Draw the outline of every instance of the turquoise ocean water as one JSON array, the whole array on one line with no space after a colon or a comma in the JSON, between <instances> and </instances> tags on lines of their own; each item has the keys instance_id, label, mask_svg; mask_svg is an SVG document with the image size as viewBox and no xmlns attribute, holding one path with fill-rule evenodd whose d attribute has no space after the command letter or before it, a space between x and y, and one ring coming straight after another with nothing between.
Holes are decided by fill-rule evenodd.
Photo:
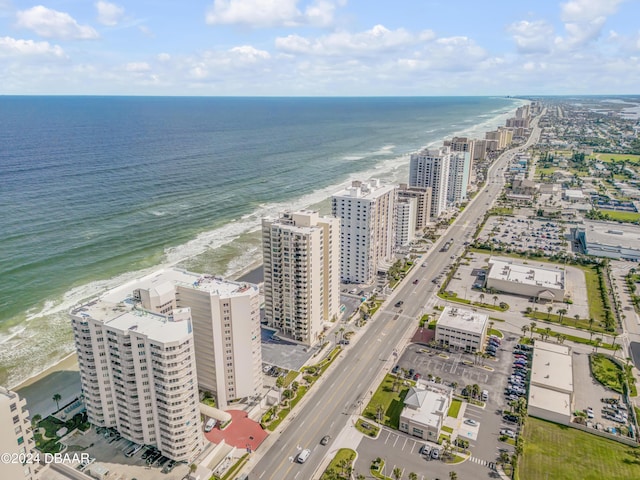
<instances>
[{"instance_id":1,"label":"turquoise ocean water","mask_svg":"<svg viewBox=\"0 0 640 480\"><path fill-rule=\"evenodd\" d=\"M182 265L196 270L231 276L261 258L258 230L260 218L286 208L325 207L325 199L351 179L376 177L395 182L408 180L408 154L428 145L437 145L454 134L480 137L503 122L522 101L495 97L298 98L82 97L0 97L0 294L0 385L12 386L46 368L74 349L66 310L75 303L160 265Z\"/></svg>"}]
</instances>

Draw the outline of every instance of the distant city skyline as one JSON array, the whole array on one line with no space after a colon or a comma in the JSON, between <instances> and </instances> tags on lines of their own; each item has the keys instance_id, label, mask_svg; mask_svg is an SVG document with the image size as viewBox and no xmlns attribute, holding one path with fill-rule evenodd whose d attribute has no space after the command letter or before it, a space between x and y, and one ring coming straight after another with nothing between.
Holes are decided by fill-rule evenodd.
<instances>
[{"instance_id":1,"label":"distant city skyline","mask_svg":"<svg viewBox=\"0 0 640 480\"><path fill-rule=\"evenodd\" d=\"M41 4L17 0L0 0L0 94L191 95L321 96L436 95L552 95L575 94L637 94L640 75L640 4L639 0L498 1L493 2L425 0L372 1L358 0L212 0L184 4L175 2L46 0Z\"/></svg>"}]
</instances>

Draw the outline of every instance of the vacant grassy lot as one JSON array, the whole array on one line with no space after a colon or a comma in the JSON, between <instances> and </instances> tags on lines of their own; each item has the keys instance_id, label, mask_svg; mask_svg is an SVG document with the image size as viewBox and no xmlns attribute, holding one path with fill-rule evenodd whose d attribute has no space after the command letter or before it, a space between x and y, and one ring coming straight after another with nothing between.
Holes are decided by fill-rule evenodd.
<instances>
[{"instance_id":1,"label":"vacant grassy lot","mask_svg":"<svg viewBox=\"0 0 640 480\"><path fill-rule=\"evenodd\" d=\"M405 385L406 381L402 379L398 379L393 375L387 374L379 386L363 413L365 417L377 420L377 413L380 406L382 413L382 423L392 428L399 429L399 417L402 411L404 404L404 400L408 392L409 386ZM396 391L393 390L394 380L396 383Z\"/></svg>"},{"instance_id":2,"label":"vacant grassy lot","mask_svg":"<svg viewBox=\"0 0 640 480\"><path fill-rule=\"evenodd\" d=\"M637 449L578 430L529 417L525 431L524 453L518 469L520 480L537 480L549 478L555 480L624 480L640 478L640 457Z\"/></svg>"},{"instance_id":3,"label":"vacant grassy lot","mask_svg":"<svg viewBox=\"0 0 640 480\"><path fill-rule=\"evenodd\" d=\"M598 160L602 162L620 161L624 160L632 162L640 162L640 155L626 154L599 153L592 155Z\"/></svg>"},{"instance_id":4,"label":"vacant grassy lot","mask_svg":"<svg viewBox=\"0 0 640 480\"><path fill-rule=\"evenodd\" d=\"M606 317L605 315L605 311L600 292L600 287L598 273L595 267L587 266L578 266L585 274L585 280L589 302L589 315L597 321L604 322Z\"/></svg>"},{"instance_id":5,"label":"vacant grassy lot","mask_svg":"<svg viewBox=\"0 0 640 480\"><path fill-rule=\"evenodd\" d=\"M462 404L461 400L455 399L453 399L448 412L448 416L453 418L457 418Z\"/></svg>"},{"instance_id":6,"label":"vacant grassy lot","mask_svg":"<svg viewBox=\"0 0 640 480\"><path fill-rule=\"evenodd\" d=\"M620 376L623 372L623 369L616 363L605 355L599 354L594 354L589 356L591 371L596 380L605 386L619 393L623 393L623 388L620 382Z\"/></svg>"},{"instance_id":7,"label":"vacant grassy lot","mask_svg":"<svg viewBox=\"0 0 640 480\"><path fill-rule=\"evenodd\" d=\"M636 222L640 219L640 213L634 212L630 212L610 210L601 210L601 213L605 214L609 216L611 220L631 223Z\"/></svg>"}]
</instances>

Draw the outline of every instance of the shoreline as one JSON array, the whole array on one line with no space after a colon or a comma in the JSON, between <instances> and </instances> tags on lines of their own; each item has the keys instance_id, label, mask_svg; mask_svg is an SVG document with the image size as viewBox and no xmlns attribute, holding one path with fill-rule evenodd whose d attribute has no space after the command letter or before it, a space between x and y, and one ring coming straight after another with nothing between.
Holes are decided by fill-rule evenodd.
<instances>
[{"instance_id":1,"label":"shoreline","mask_svg":"<svg viewBox=\"0 0 640 480\"><path fill-rule=\"evenodd\" d=\"M56 373L65 371L78 372L79 368L75 351L63 357L52 365L11 387L12 390L17 391L30 387L42 380L46 379ZM253 262L228 277L238 282L246 282L256 284L262 284L264 279L263 264L262 259ZM500 117L508 113L514 112L510 107L507 112L496 113L496 117ZM485 122L480 122L469 129L471 129L483 124ZM449 137L458 133L458 131L446 136Z\"/></svg>"}]
</instances>

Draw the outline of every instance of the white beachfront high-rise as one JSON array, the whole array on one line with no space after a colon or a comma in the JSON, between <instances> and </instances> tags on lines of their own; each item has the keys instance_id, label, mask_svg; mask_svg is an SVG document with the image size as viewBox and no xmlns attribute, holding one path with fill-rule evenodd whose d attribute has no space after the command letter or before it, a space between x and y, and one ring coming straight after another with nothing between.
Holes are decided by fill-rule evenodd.
<instances>
[{"instance_id":1,"label":"white beachfront high-rise","mask_svg":"<svg viewBox=\"0 0 640 480\"><path fill-rule=\"evenodd\" d=\"M412 187L432 188L431 216L433 219L437 218L447 207L447 195L451 154L448 147L442 147L438 149L425 149L418 153L411 155L409 185Z\"/></svg>"},{"instance_id":2,"label":"white beachfront high-rise","mask_svg":"<svg viewBox=\"0 0 640 480\"><path fill-rule=\"evenodd\" d=\"M259 396L263 385L261 344L260 335L260 303L258 286L249 283L228 281L219 277L194 273L179 269L168 269L154 273L137 282L133 290L134 296L145 309L160 313L168 312L173 308L190 307L192 318L198 383L201 390L208 391L215 395L217 408L226 409L230 400Z\"/></svg>"},{"instance_id":3,"label":"white beachfront high-rise","mask_svg":"<svg viewBox=\"0 0 640 480\"><path fill-rule=\"evenodd\" d=\"M378 272L378 268L393 261L393 254L395 246L395 185L381 185L378 179L369 182L354 181L350 187L338 192L332 196L332 214L341 219L340 249L341 278L343 282L363 284L370 283Z\"/></svg>"},{"instance_id":4,"label":"white beachfront high-rise","mask_svg":"<svg viewBox=\"0 0 640 480\"><path fill-rule=\"evenodd\" d=\"M340 220L332 217L320 217L318 213L313 211L283 212L278 218L265 218L262 222L264 273L265 319L270 327L279 330L281 334L306 345L313 345L320 339L323 329L323 323L331 320L339 314L340 302L339 256Z\"/></svg>"},{"instance_id":5,"label":"white beachfront high-rise","mask_svg":"<svg viewBox=\"0 0 640 480\"><path fill-rule=\"evenodd\" d=\"M469 183L471 168L471 158L469 152L456 152L451 154L449 174L447 199L450 204L457 204L467 200L467 191Z\"/></svg>"},{"instance_id":6,"label":"white beachfront high-rise","mask_svg":"<svg viewBox=\"0 0 640 480\"><path fill-rule=\"evenodd\" d=\"M15 479L36 480L46 466L36 462L23 464L21 459L27 459L35 447L31 423L25 400L20 398L17 393L0 387L0 433L0 452L8 457L10 461L3 461L0 469L3 479Z\"/></svg>"},{"instance_id":7,"label":"white beachfront high-rise","mask_svg":"<svg viewBox=\"0 0 640 480\"><path fill-rule=\"evenodd\" d=\"M396 220L395 224L396 238L396 247L407 245L415 239L416 225L416 221L417 197L405 197L403 198L398 198L396 204Z\"/></svg>"},{"instance_id":8,"label":"white beachfront high-rise","mask_svg":"<svg viewBox=\"0 0 640 480\"><path fill-rule=\"evenodd\" d=\"M115 427L122 436L139 444L154 445L166 456L177 461L192 461L203 449L203 440L198 402L199 401L191 313L188 308L174 309L161 314L146 310L134 299L130 289L125 286L107 293L101 298L75 308L70 312L80 369L82 388L89 421L96 426Z\"/></svg>"}]
</instances>

